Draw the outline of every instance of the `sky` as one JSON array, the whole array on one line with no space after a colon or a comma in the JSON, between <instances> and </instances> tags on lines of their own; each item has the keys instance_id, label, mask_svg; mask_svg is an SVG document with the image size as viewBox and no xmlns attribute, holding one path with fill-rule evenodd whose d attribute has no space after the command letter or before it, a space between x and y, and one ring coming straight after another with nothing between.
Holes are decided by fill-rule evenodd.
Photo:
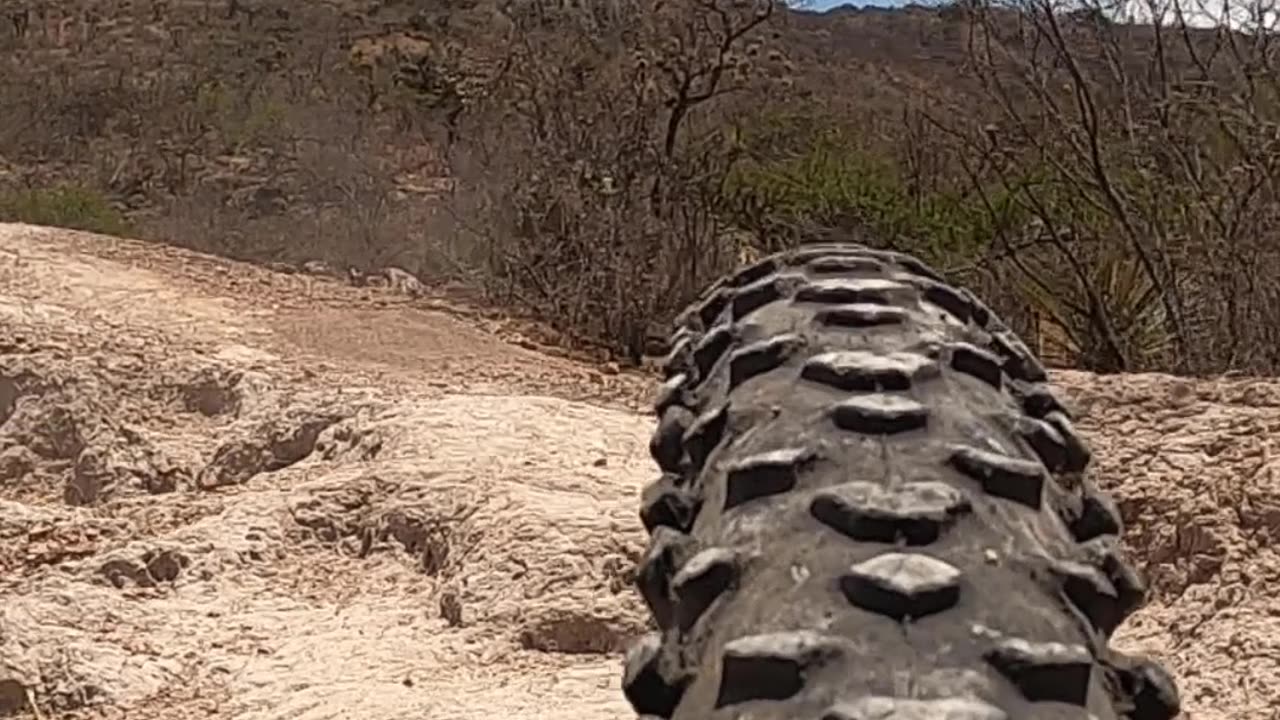
<instances>
[{"instance_id":1,"label":"sky","mask_svg":"<svg viewBox=\"0 0 1280 720\"><path fill-rule=\"evenodd\" d=\"M1157 0L1157 6L1172 7L1174 1L1178 1L1191 19L1190 25L1205 27L1220 25L1225 7L1230 9L1228 24L1239 29L1258 27L1258 11L1262 10L1263 26L1272 30L1276 29L1278 12L1275 8L1280 7L1280 0ZM825 10L842 5L885 7L901 7L912 0L806 0L805 5L814 10ZM1149 22L1152 15L1149 3L1145 0L1121 0L1116 4L1118 13L1129 14L1139 22ZM927 5L939 0L914 0L917 4ZM1101 5L1111 5L1113 0L1102 0Z\"/></svg>"},{"instance_id":2,"label":"sky","mask_svg":"<svg viewBox=\"0 0 1280 720\"><path fill-rule=\"evenodd\" d=\"M850 4L858 6L896 7L907 4L896 0L814 0L812 8L816 10L824 10L846 4Z\"/></svg>"}]
</instances>

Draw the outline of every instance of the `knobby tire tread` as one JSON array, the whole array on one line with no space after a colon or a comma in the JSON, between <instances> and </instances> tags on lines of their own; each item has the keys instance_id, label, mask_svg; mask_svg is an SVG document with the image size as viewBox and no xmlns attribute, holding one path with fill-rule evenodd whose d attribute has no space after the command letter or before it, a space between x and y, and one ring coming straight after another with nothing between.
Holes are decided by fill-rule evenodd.
<instances>
[{"instance_id":1,"label":"knobby tire tread","mask_svg":"<svg viewBox=\"0 0 1280 720\"><path fill-rule=\"evenodd\" d=\"M658 627L629 650L622 685L638 715L678 720L749 718L756 720L977 720L1070 718L1164 720L1178 715L1178 695L1171 677L1155 662L1122 655L1108 647L1112 631L1143 602L1146 587L1118 549L1122 523L1114 504L1084 478L1090 454L1028 347L971 293L950 286L915 257L833 242L769 256L716 283L678 320L655 408L660 419L650 449L663 474L642 493L640 516L651 538L636 581Z\"/></svg>"}]
</instances>

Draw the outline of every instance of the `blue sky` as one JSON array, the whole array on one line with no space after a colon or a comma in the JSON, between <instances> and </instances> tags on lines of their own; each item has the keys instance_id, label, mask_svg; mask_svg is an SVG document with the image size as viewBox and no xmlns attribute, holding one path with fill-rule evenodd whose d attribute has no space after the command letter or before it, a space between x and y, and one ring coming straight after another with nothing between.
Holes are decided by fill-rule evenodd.
<instances>
[{"instance_id":1,"label":"blue sky","mask_svg":"<svg viewBox=\"0 0 1280 720\"><path fill-rule=\"evenodd\" d=\"M823 10L846 4L851 4L857 6L867 6L894 7L907 4L899 0L815 0L812 4L812 9L819 10Z\"/></svg>"}]
</instances>

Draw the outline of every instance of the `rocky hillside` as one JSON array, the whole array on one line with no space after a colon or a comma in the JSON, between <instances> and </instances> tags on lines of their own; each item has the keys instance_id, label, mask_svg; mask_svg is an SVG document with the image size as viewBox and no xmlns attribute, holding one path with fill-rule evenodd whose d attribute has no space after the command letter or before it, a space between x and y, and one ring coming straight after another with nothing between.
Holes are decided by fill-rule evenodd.
<instances>
[{"instance_id":1,"label":"rocky hillside","mask_svg":"<svg viewBox=\"0 0 1280 720\"><path fill-rule=\"evenodd\" d=\"M482 38L502 20L489 4L473 0L444 3L419 23L412 4L336 2L300 4L278 0L227 0L223 2L129 2L125 0L60 0L10 3L0 27L0 103L8 109L0 121L0 214L138 234L250 260L298 263L314 259L365 268L395 263L417 273L446 273L466 250L451 244L457 219L444 216L439 199L452 187L448 175L468 170L443 158L442 118L464 99L450 96L451 78L425 96L400 85L403 62L429 56L434 63L459 37ZM823 14L781 11L771 25L791 63L797 91L836 108L884 107L891 124L906 92L921 84L975 104L957 72L965 54L963 18L931 10L862 11L845 8ZM43 193L64 186L79 190L66 196Z\"/></svg>"}]
</instances>

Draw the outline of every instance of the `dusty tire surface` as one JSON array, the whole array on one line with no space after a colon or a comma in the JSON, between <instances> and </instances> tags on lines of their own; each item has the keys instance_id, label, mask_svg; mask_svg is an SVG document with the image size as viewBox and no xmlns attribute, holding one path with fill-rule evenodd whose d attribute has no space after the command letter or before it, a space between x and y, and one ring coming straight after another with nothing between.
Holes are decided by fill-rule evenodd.
<instances>
[{"instance_id":1,"label":"dusty tire surface","mask_svg":"<svg viewBox=\"0 0 1280 720\"><path fill-rule=\"evenodd\" d=\"M640 514L651 540L636 581L658 628L628 651L623 688L638 715L683 720L719 718L857 720L975 720L1072 718L1162 720L1178 715L1178 694L1170 675L1153 661L1121 655L1108 646L1112 631L1144 601L1145 585L1119 551L1120 517L1113 503L1084 477L1091 456L1033 354L990 310L965 290L954 289L914 257L848 244L823 244L770 256L713 285L678 321L656 410L660 419L650 449L663 474L643 494Z\"/></svg>"}]
</instances>

